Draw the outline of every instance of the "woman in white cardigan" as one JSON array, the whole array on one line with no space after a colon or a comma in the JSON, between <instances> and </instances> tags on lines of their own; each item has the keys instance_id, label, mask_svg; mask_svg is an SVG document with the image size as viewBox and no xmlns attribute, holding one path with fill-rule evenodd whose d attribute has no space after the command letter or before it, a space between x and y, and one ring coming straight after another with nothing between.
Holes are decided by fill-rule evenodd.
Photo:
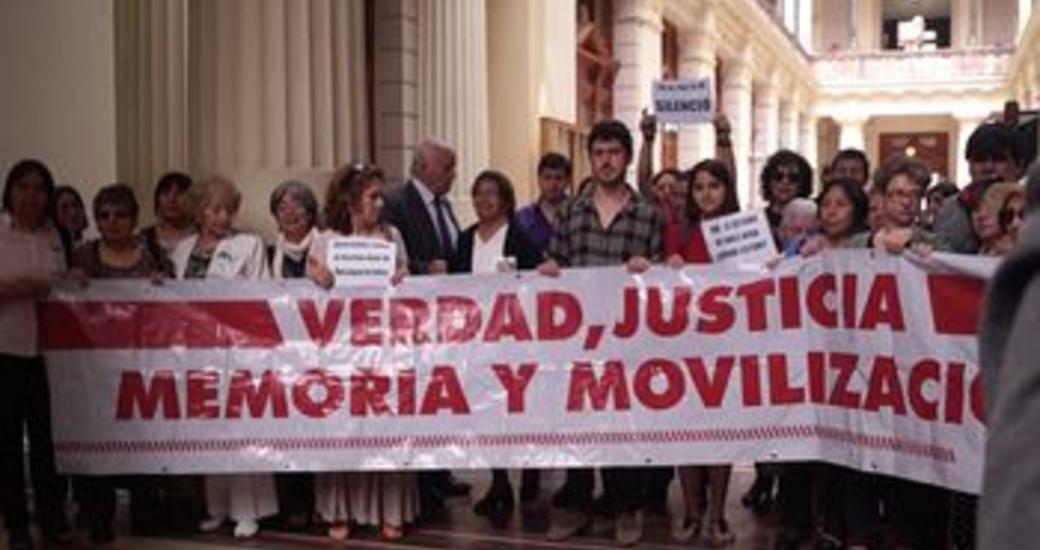
<instances>
[{"instance_id":1,"label":"woman in white cardigan","mask_svg":"<svg viewBox=\"0 0 1040 550\"><path fill-rule=\"evenodd\" d=\"M176 275L180 279L259 279L267 277L266 256L262 239L256 235L233 232L233 224L241 202L241 194L232 182L218 178L213 178L196 184L191 190L191 198L199 233L180 242L172 254ZM252 537L259 531L259 519L276 514L278 510L274 479L271 474L235 474L231 475L210 475L205 478L208 518L199 525L202 531L216 531L228 518L236 523L234 534L240 538Z\"/></svg>"}]
</instances>

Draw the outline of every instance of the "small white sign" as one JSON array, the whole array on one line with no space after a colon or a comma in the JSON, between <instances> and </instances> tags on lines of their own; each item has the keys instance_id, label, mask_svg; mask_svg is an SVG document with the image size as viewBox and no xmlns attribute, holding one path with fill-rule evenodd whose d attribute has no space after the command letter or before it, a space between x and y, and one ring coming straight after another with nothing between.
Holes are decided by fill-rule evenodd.
<instances>
[{"instance_id":1,"label":"small white sign","mask_svg":"<svg viewBox=\"0 0 1040 550\"><path fill-rule=\"evenodd\" d=\"M654 81L652 91L652 97L656 117L659 123L666 124L698 124L711 123L714 118L713 88L711 78L697 79Z\"/></svg>"},{"instance_id":2,"label":"small white sign","mask_svg":"<svg viewBox=\"0 0 1040 550\"><path fill-rule=\"evenodd\" d=\"M396 244L384 239L360 237L338 237L330 240L327 249L326 263L335 280L335 286L383 286L389 283L396 269Z\"/></svg>"},{"instance_id":3,"label":"small white sign","mask_svg":"<svg viewBox=\"0 0 1040 550\"><path fill-rule=\"evenodd\" d=\"M701 222L709 253L715 263L762 263L768 261L777 255L775 243L764 210L741 212Z\"/></svg>"}]
</instances>

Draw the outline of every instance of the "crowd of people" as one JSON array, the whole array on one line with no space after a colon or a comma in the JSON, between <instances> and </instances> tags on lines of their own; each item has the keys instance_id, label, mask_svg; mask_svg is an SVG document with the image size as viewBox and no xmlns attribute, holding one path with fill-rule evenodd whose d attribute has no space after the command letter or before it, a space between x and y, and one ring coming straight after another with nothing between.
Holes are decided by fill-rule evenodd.
<instances>
[{"instance_id":1,"label":"crowd of people","mask_svg":"<svg viewBox=\"0 0 1040 550\"><path fill-rule=\"evenodd\" d=\"M332 176L322 202L307 183L289 180L275 187L268 202L279 232L272 243L235 227L244 195L234 182L216 176L196 181L186 173L171 172L158 179L152 200L156 224L139 230L140 205L131 185L116 183L99 189L90 206L97 237L86 241L87 209L75 188L56 185L49 168L38 160L22 160L9 169L3 192L0 252L7 259L0 276L0 446L0 480L3 515L12 549L32 548L23 455L28 440L36 522L47 541L68 542L67 482L56 473L51 441L47 371L39 352L34 306L61 277L85 283L101 278L190 279L308 279L326 289L335 284L324 254L332 237L354 235L396 242L397 270L389 284L414 276L532 270L550 278L569 268L619 266L638 273L655 264L679 265L712 263L700 223L740 211L728 123L722 116L715 121L716 155L685 170L653 171L652 152L658 124L648 115L640 126L644 145L637 155L630 130L619 121L600 121L588 136L589 177L571 193L571 160L551 152L538 162L538 198L520 209L510 177L496 170L481 171L470 187L477 223L461 229L448 197L456 176L456 156L449 144L427 139L416 148L409 181L390 187L380 167L364 164L345 165ZM1009 252L1027 211L1037 203L1037 186L1022 186L1025 156L1011 130L997 122L981 125L966 143L971 182L932 184L932 173L922 161L904 155L887 159L873 172L863 151L842 150L816 179L807 159L786 149L770 156L759 178L764 208L780 252L776 262L835 249L872 248L892 254L946 252L1000 256ZM147 533L159 528L183 509L206 532L233 522L235 537L254 537L264 518L279 515L290 528L320 520L333 540L346 540L355 529L374 528L388 541L402 538L410 524L443 511L445 498L467 494L470 488L446 472L371 472L209 475L201 482L140 476L74 476L71 485L82 521L96 544L114 540L115 488L130 488L132 529ZM756 514L775 512L780 520L776 548L972 547L972 499L933 486L816 463L757 464L755 482L740 501ZM684 505L673 534L678 540L719 547L737 539L725 516L731 464L601 468L602 494L594 499L595 470L571 469L553 496L549 539L562 541L583 532L596 513L613 517L617 543L630 547L641 539L643 511L664 513L668 484L677 476ZM515 509L514 491L506 470L493 470L491 488L475 504L477 514L507 518ZM525 470L518 495L522 506L534 502L541 492L539 471ZM625 180L631 163L637 163L635 186Z\"/></svg>"}]
</instances>

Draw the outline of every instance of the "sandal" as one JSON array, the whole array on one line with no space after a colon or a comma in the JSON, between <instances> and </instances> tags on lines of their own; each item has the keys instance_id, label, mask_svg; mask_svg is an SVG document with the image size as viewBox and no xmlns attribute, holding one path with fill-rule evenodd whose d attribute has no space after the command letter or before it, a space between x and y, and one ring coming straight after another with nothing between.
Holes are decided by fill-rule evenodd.
<instances>
[{"instance_id":1,"label":"sandal","mask_svg":"<svg viewBox=\"0 0 1040 550\"><path fill-rule=\"evenodd\" d=\"M350 534L350 529L348 524L344 522L342 523L337 522L331 525L328 530L328 535L332 540L339 541L343 541L349 538Z\"/></svg>"},{"instance_id":2,"label":"sandal","mask_svg":"<svg viewBox=\"0 0 1040 550\"><path fill-rule=\"evenodd\" d=\"M699 517L686 517L680 522L673 525L672 535L675 540L679 542L686 542L700 538L702 527L702 519Z\"/></svg>"},{"instance_id":3,"label":"sandal","mask_svg":"<svg viewBox=\"0 0 1040 550\"><path fill-rule=\"evenodd\" d=\"M385 540L392 541L400 540L404 536L403 527L389 524L383 524L381 527L381 538Z\"/></svg>"},{"instance_id":4,"label":"sandal","mask_svg":"<svg viewBox=\"0 0 1040 550\"><path fill-rule=\"evenodd\" d=\"M732 544L736 541L736 535L730 529L727 521L722 517L707 523L703 539L706 544L713 547L720 547Z\"/></svg>"}]
</instances>

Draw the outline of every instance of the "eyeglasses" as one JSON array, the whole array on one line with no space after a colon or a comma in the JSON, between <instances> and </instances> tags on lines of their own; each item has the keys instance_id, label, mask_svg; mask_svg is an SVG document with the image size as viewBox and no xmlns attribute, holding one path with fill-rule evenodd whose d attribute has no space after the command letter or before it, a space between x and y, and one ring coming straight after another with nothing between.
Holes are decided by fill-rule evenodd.
<instances>
[{"instance_id":1,"label":"eyeglasses","mask_svg":"<svg viewBox=\"0 0 1040 550\"><path fill-rule=\"evenodd\" d=\"M1016 219L1020 221L1023 217L1023 208L1008 207L1001 210L998 215L998 221L1001 227L1006 231Z\"/></svg>"},{"instance_id":2,"label":"eyeglasses","mask_svg":"<svg viewBox=\"0 0 1040 550\"><path fill-rule=\"evenodd\" d=\"M800 171L796 170L792 170L778 169L775 173L774 180L777 181L785 180L793 182L798 182L801 178Z\"/></svg>"}]
</instances>

